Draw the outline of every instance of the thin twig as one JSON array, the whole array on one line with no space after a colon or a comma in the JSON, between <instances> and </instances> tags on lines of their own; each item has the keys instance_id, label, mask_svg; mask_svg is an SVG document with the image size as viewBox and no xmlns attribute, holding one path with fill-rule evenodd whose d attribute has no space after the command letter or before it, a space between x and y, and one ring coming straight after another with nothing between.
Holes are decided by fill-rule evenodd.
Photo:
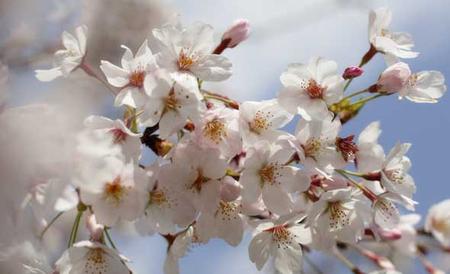
<instances>
[{"instance_id":1,"label":"thin twig","mask_svg":"<svg viewBox=\"0 0 450 274\"><path fill-rule=\"evenodd\" d=\"M60 212L49 222L41 233L39 237L40 240L42 240L44 235L50 227L51 226L56 222L56 220L65 212Z\"/></svg>"}]
</instances>

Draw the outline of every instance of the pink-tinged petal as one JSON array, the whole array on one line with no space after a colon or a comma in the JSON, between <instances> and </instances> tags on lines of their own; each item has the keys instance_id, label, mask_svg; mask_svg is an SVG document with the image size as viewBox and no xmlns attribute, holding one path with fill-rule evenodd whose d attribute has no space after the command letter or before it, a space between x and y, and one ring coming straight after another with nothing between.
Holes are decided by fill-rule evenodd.
<instances>
[{"instance_id":1,"label":"pink-tinged petal","mask_svg":"<svg viewBox=\"0 0 450 274\"><path fill-rule=\"evenodd\" d=\"M113 86L118 87L122 87L126 86L129 82L129 76L128 71L125 70L107 61L102 60L101 63L100 67L103 72L105 75L109 83Z\"/></svg>"}]
</instances>

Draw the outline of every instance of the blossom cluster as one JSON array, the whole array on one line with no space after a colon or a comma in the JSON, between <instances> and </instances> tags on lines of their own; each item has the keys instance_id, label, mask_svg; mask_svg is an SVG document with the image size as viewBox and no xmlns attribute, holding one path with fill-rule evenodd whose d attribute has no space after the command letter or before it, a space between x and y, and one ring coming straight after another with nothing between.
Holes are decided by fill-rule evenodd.
<instances>
[{"instance_id":1,"label":"blossom cluster","mask_svg":"<svg viewBox=\"0 0 450 274\"><path fill-rule=\"evenodd\" d=\"M273 100L239 102L204 88L206 82L227 80L232 74L230 60L222 54L240 44L249 37L249 22L239 19L216 41L212 27L201 22L186 27L179 24L168 24L153 30L152 35L158 43L155 49L149 47L146 39L135 53L126 45L119 65L102 59L100 68L104 75L99 75L84 61L87 50L87 26L76 27L75 36L65 31L61 37L65 49L55 52L55 66L48 70L36 70L36 77L42 81L51 81L59 77L69 77L74 70L81 70L105 84L115 97L114 105L123 109L123 118L114 120L106 117L93 115L86 118L83 131L78 133L69 175L63 174L68 180L58 180L59 187L45 189L43 196L57 196L53 207L59 212L76 211L77 215L69 239L69 247L60 257L51 271L58 273L130 273L128 260L115 247L108 232L112 228L127 225L143 236L158 234L167 239L168 247L164 270L166 274L179 273L178 260L197 244L206 244L210 239L220 238L232 246L240 245L246 230L254 235L248 247L249 258L259 271L271 260L278 273L300 273L303 268L303 256L312 249L331 254L347 263L339 248L344 245L354 247L371 260L383 271L397 273L393 264L386 258L359 245L363 239L389 245L395 251L423 257L415 243L417 215L400 215L400 207L413 212L416 202L412 199L417 187L410 173L411 162L407 155L411 143L399 143L387 151L377 142L381 133L380 122L372 122L359 134L343 136L341 130L346 122L355 117L364 105L377 98L394 95L418 103L436 103L446 90L443 74L436 71L412 72L409 65L400 60L417 57L418 53L413 51L413 41L410 34L390 31L391 12L386 8L371 11L369 19L369 49L359 65L340 70L336 62L322 57L313 57L308 62L290 64L280 77L282 88ZM432 207L423 233L430 233L446 248L450 247L449 202ZM385 56L387 66L375 83L363 90L348 94L350 83L364 73L362 67L378 54ZM78 225L86 223L90 238L77 242ZM140 163L147 148L153 151L153 162L147 166ZM425 260L429 273L440 273ZM286 130L293 122L297 124L293 133ZM53 183L55 173L44 178ZM357 267L352 265L353 273L363 273Z\"/></svg>"}]
</instances>

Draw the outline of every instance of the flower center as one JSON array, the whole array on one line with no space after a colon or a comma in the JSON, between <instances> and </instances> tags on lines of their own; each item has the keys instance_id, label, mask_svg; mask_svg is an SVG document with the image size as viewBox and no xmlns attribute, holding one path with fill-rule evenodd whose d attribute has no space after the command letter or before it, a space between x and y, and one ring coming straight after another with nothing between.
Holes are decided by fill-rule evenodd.
<instances>
[{"instance_id":1,"label":"flower center","mask_svg":"<svg viewBox=\"0 0 450 274\"><path fill-rule=\"evenodd\" d=\"M337 137L335 143L337 150L342 153L341 154L345 161L354 160L355 156L355 154L358 150L358 149L357 145L353 142L354 136L355 135L350 135L350 136L343 138Z\"/></svg>"},{"instance_id":2,"label":"flower center","mask_svg":"<svg viewBox=\"0 0 450 274\"><path fill-rule=\"evenodd\" d=\"M418 75L417 74L413 74L409 76L406 84L407 88L411 88L410 89L415 87L417 83L418 77Z\"/></svg>"},{"instance_id":3,"label":"flower center","mask_svg":"<svg viewBox=\"0 0 450 274\"><path fill-rule=\"evenodd\" d=\"M276 226L271 229L272 233L272 238L277 244L278 248L279 248L283 246L289 245L291 244L293 240L293 236L289 230L283 225L278 225L280 226Z\"/></svg>"},{"instance_id":4,"label":"flower center","mask_svg":"<svg viewBox=\"0 0 450 274\"><path fill-rule=\"evenodd\" d=\"M330 202L328 203L328 207L330 218L330 229L335 230L341 229L345 226L350 224L349 213L342 205L341 202Z\"/></svg>"},{"instance_id":5,"label":"flower center","mask_svg":"<svg viewBox=\"0 0 450 274\"><path fill-rule=\"evenodd\" d=\"M443 218L439 218L433 217L431 221L431 224L434 229L438 231L447 235L450 235L450 220Z\"/></svg>"},{"instance_id":6,"label":"flower center","mask_svg":"<svg viewBox=\"0 0 450 274\"><path fill-rule=\"evenodd\" d=\"M404 174L402 169L393 169L389 170L384 170L384 172L389 180L397 184L403 184L403 183L405 179Z\"/></svg>"},{"instance_id":7,"label":"flower center","mask_svg":"<svg viewBox=\"0 0 450 274\"><path fill-rule=\"evenodd\" d=\"M160 190L154 190L149 193L150 198L149 196L149 200L150 199L149 203L159 205L161 205L167 202L168 202L168 200L164 192Z\"/></svg>"},{"instance_id":8,"label":"flower center","mask_svg":"<svg viewBox=\"0 0 450 274\"><path fill-rule=\"evenodd\" d=\"M106 199L110 200L116 203L120 203L121 200L126 193L126 189L125 187L121 185L121 180L120 176L118 176L112 181L114 182L106 183L104 190L104 194Z\"/></svg>"},{"instance_id":9,"label":"flower center","mask_svg":"<svg viewBox=\"0 0 450 274\"><path fill-rule=\"evenodd\" d=\"M391 219L393 217L400 214L399 213L398 210L392 202L386 199L378 199L376 202L375 207L378 208L384 220L387 221Z\"/></svg>"},{"instance_id":10,"label":"flower center","mask_svg":"<svg viewBox=\"0 0 450 274\"><path fill-rule=\"evenodd\" d=\"M302 145L305 155L305 157L309 157L314 158L322 148L322 143L320 139L316 138L309 138L305 145Z\"/></svg>"},{"instance_id":11,"label":"flower center","mask_svg":"<svg viewBox=\"0 0 450 274\"><path fill-rule=\"evenodd\" d=\"M313 99L321 99L323 98L323 94L325 90L325 88L321 87L314 79L310 79L306 88L306 91L310 98Z\"/></svg>"},{"instance_id":12,"label":"flower center","mask_svg":"<svg viewBox=\"0 0 450 274\"><path fill-rule=\"evenodd\" d=\"M178 101L175 94L174 90L172 89L167 97L166 96L165 103L165 109L166 111L171 110L176 111L180 106L178 105Z\"/></svg>"},{"instance_id":13,"label":"flower center","mask_svg":"<svg viewBox=\"0 0 450 274\"><path fill-rule=\"evenodd\" d=\"M182 49L179 54L178 60L177 63L179 70L186 71L190 70L190 69L195 62L196 61L194 57L186 53L184 49Z\"/></svg>"},{"instance_id":14,"label":"flower center","mask_svg":"<svg viewBox=\"0 0 450 274\"><path fill-rule=\"evenodd\" d=\"M200 168L197 172L197 176L193 183L191 184L190 189L192 189L200 193L203 185L209 181L209 178L208 178L204 176L203 175L202 169L201 171Z\"/></svg>"},{"instance_id":15,"label":"flower center","mask_svg":"<svg viewBox=\"0 0 450 274\"><path fill-rule=\"evenodd\" d=\"M129 77L129 84L136 87L141 88L143 87L145 76L145 71L139 70L132 72Z\"/></svg>"},{"instance_id":16,"label":"flower center","mask_svg":"<svg viewBox=\"0 0 450 274\"><path fill-rule=\"evenodd\" d=\"M270 113L265 114L261 111L257 111L255 115L253 120L249 123L249 126L250 130L258 134L258 135L262 133L263 131L268 129L271 124L268 120L268 115L269 117Z\"/></svg>"},{"instance_id":17,"label":"flower center","mask_svg":"<svg viewBox=\"0 0 450 274\"><path fill-rule=\"evenodd\" d=\"M218 213L220 214L222 220L227 220L236 219L237 217L235 213L235 212L237 208L238 207L236 203L230 202L226 202L222 200L221 200L219 204L219 209Z\"/></svg>"},{"instance_id":18,"label":"flower center","mask_svg":"<svg viewBox=\"0 0 450 274\"><path fill-rule=\"evenodd\" d=\"M217 144L220 142L223 137L226 137L227 133L225 126L225 124L221 121L216 118L207 122L205 125L203 129L203 135L211 140Z\"/></svg>"},{"instance_id":19,"label":"flower center","mask_svg":"<svg viewBox=\"0 0 450 274\"><path fill-rule=\"evenodd\" d=\"M106 273L107 269L106 263L106 259L104 257L104 251L100 248L93 248L88 251L86 264L85 265L85 273Z\"/></svg>"},{"instance_id":20,"label":"flower center","mask_svg":"<svg viewBox=\"0 0 450 274\"><path fill-rule=\"evenodd\" d=\"M113 142L117 144L122 143L126 140L127 136L127 134L125 132L118 128L115 128L110 130L110 131L113 135Z\"/></svg>"}]
</instances>

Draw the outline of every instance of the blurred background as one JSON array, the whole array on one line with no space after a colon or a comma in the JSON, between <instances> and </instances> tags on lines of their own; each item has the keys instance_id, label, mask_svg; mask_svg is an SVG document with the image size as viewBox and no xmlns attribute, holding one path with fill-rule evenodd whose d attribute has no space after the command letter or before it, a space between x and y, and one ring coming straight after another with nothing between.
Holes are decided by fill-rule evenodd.
<instances>
[{"instance_id":1,"label":"blurred background","mask_svg":"<svg viewBox=\"0 0 450 274\"><path fill-rule=\"evenodd\" d=\"M60 35L63 30L71 31L83 22L89 29L87 61L96 69L103 58L117 64L122 54L121 43L135 50L148 37L152 46L151 29L172 20L178 15L184 24L201 21L211 24L216 30L218 40L223 32L236 18L248 18L253 28L249 39L234 49L224 52L233 62L233 76L225 82L207 86L212 90L240 101L274 98L281 86L278 78L290 62L307 62L311 56L321 56L338 61L341 70L348 66L358 64L361 57L368 49L368 14L370 9L383 6L391 8L393 12L392 30L410 32L416 43L415 50L421 53L417 59L407 60L413 70L439 70L450 80L450 41L448 37L450 0L286 0L282 1L262 0L217 0L213 1L153 0L86 0L82 1L48 0L0 0L0 61L10 69L7 85L7 105L11 107L40 103L51 103L63 111L59 114L64 117L65 137L71 138L70 134L81 127L81 122L87 115L100 113L110 117L120 117L120 110L113 109L110 93L97 83L81 73L49 83L42 83L34 78L34 69L51 67L51 56L60 46ZM449 158L450 154L450 108L448 96L444 96L437 105L416 104L391 97L383 98L367 105L356 118L345 126L345 134L357 134L372 121L380 120L383 131L380 141L387 152L398 141L413 143L409 155L413 163L412 173L418 186L415 200L419 202L417 209L419 214L425 214L430 206L450 196L450 180L446 173L450 168ZM207 245L195 247L181 262L181 273L259 273L248 258L247 247L251 235L247 235L238 248L229 247L223 241L213 240ZM133 261L131 265L136 273L161 273L167 244L161 237L141 238L123 236L118 230L114 235L121 251ZM372 84L386 65L382 56L378 56L364 68L366 73L351 84L350 90L358 90ZM310 258L326 273L345 273L349 272L331 258L315 255ZM29 120L23 121L31 133L39 131L42 123L56 126L56 117L42 117L39 123ZM30 149L40 151L33 145L34 137L29 135L29 142L25 142L16 154L21 154ZM404 273L425 273L421 267L412 267ZM444 258L433 258L445 269L450 270ZM10 235L1 229L0 237ZM355 262L364 264L364 260L355 258ZM308 267L305 273L315 273ZM272 273L269 266L264 272Z\"/></svg>"}]
</instances>

